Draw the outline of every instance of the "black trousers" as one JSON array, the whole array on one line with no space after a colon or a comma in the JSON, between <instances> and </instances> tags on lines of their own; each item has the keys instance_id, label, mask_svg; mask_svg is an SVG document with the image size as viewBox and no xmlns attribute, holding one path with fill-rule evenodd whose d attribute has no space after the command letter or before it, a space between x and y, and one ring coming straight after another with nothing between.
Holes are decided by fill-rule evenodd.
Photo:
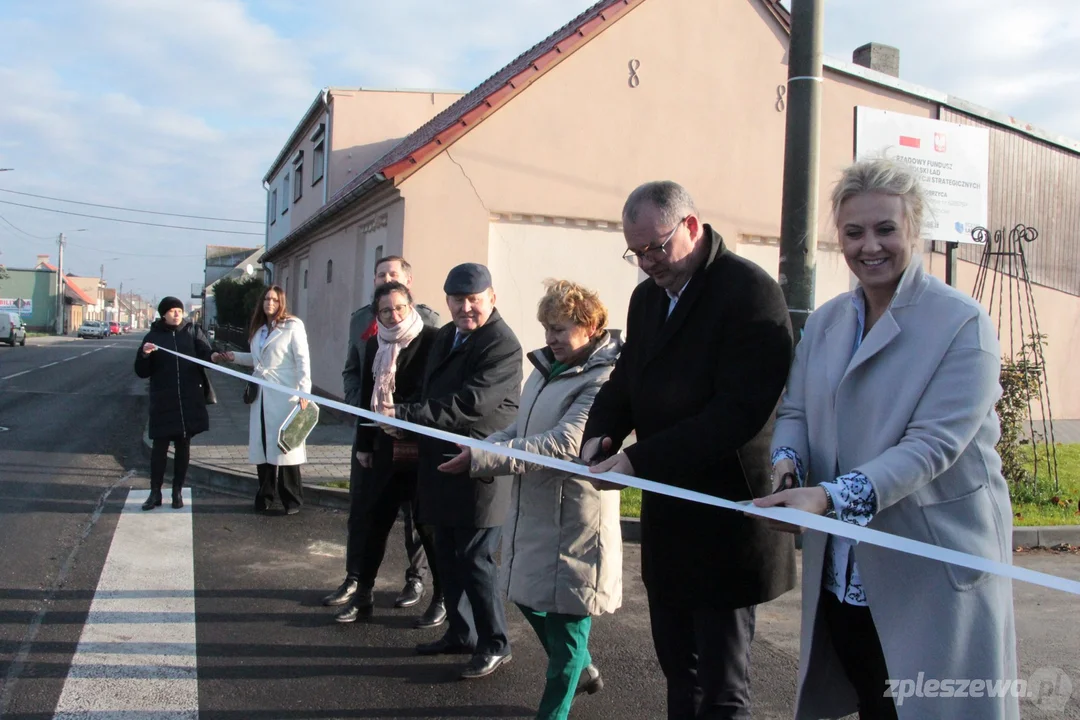
<instances>
[{"instance_id":1,"label":"black trousers","mask_svg":"<svg viewBox=\"0 0 1080 720\"><path fill-rule=\"evenodd\" d=\"M477 529L439 526L436 530L436 560L444 593L449 623L446 639L455 644L475 646L477 653L501 656L510 652L504 605L498 587L498 567L494 558L501 536L501 527Z\"/></svg>"},{"instance_id":2,"label":"black trousers","mask_svg":"<svg viewBox=\"0 0 1080 720\"><path fill-rule=\"evenodd\" d=\"M721 719L750 719L750 650L755 630L756 606L733 609L694 609L664 604L650 594L649 604L652 635L659 663L667 681L668 720Z\"/></svg>"},{"instance_id":3,"label":"black trousers","mask_svg":"<svg viewBox=\"0 0 1080 720\"><path fill-rule=\"evenodd\" d=\"M412 524L411 520L414 515L414 500L408 498L410 483L415 484L415 478L403 473L394 473L384 482L374 484L380 489L371 497L357 498L363 491L355 491L350 487L350 509L346 561L348 578L357 580L360 588L369 589L373 587L385 554L388 538L402 506L409 508L406 518L406 539L410 533L416 533L418 549L415 553L410 550L410 565L405 578L421 580L420 568L424 565L425 555L435 558L435 530L432 526ZM433 561L430 568L434 595L439 598L442 591L438 571Z\"/></svg>"},{"instance_id":4,"label":"black trousers","mask_svg":"<svg viewBox=\"0 0 1080 720\"><path fill-rule=\"evenodd\" d=\"M174 469L173 490L181 489L185 481L190 459L190 438L181 436L182 437L154 438L151 453L151 488L158 491L162 488L167 466L168 451L171 442L174 446Z\"/></svg>"},{"instance_id":5,"label":"black trousers","mask_svg":"<svg viewBox=\"0 0 1080 720\"><path fill-rule=\"evenodd\" d=\"M350 469L350 504L346 550L346 570L348 579L359 580L363 573L365 544L369 533L366 529L370 523L369 516L373 498L367 493L364 481L365 474L373 471L362 467L356 459L356 446L352 446ZM424 569L430 570L434 590L438 594L440 588L434 563L434 528L430 526L421 526L415 522L416 514L415 492L411 492L412 500L404 499L399 502L404 519L404 535L406 552L409 564L405 574L407 580L423 581ZM383 549L379 554L379 564L382 560L390 530L382 536ZM379 569L376 563L375 572Z\"/></svg>"},{"instance_id":6,"label":"black trousers","mask_svg":"<svg viewBox=\"0 0 1080 720\"><path fill-rule=\"evenodd\" d=\"M892 697L886 696L888 671L878 635L868 607L841 603L832 592L822 588L819 603L818 614L824 623L845 674L857 693L860 720L896 720L897 712Z\"/></svg>"},{"instance_id":7,"label":"black trousers","mask_svg":"<svg viewBox=\"0 0 1080 720\"><path fill-rule=\"evenodd\" d=\"M298 508L303 505L303 497L300 465L278 466L266 463L256 465L258 474L259 488L255 500L255 505L258 510L267 510L279 497L285 509Z\"/></svg>"}]
</instances>

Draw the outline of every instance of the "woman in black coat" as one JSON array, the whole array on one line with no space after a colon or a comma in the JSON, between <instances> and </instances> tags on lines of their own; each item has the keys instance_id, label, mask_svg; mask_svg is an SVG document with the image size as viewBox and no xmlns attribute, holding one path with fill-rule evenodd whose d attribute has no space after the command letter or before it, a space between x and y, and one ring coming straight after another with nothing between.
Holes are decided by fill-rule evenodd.
<instances>
[{"instance_id":1,"label":"woman in black coat","mask_svg":"<svg viewBox=\"0 0 1080 720\"><path fill-rule=\"evenodd\" d=\"M355 582L356 589L350 604L336 614L337 622L352 622L373 612L373 586L385 552L386 542L403 502L415 502L417 477L417 448L415 440L388 426L376 428L362 422L357 425L356 445L358 462L365 470L360 491L364 495L363 512L349 514L347 564L349 573L343 588ZM423 383L424 369L438 330L424 324L408 288L401 283L390 282L375 289L372 306L376 312L379 332L367 341L361 395L361 408L370 410L379 404L410 400L419 396ZM440 623L445 616L435 558L433 527L416 524L427 557L433 584L432 606L427 613Z\"/></svg>"},{"instance_id":2,"label":"woman in black coat","mask_svg":"<svg viewBox=\"0 0 1080 720\"><path fill-rule=\"evenodd\" d=\"M137 352L134 367L136 375L150 380L149 407L149 436L153 442L151 458L151 494L141 508L148 511L162 504L162 488L170 441L174 446L174 476L172 488L172 508L183 508L181 493L190 457L190 441L193 436L209 429L209 419L206 407L209 385L203 367L163 352L154 352L160 347L203 360L217 362L222 357L213 351L202 329L197 325L185 320L183 303L175 297L165 297L157 307L161 318L154 322Z\"/></svg>"}]
</instances>

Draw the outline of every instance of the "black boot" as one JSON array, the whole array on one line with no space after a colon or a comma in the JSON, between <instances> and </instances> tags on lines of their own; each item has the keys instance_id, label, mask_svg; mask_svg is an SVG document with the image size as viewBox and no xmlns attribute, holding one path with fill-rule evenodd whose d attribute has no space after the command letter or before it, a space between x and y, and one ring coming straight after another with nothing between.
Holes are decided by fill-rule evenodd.
<instances>
[{"instance_id":1,"label":"black boot","mask_svg":"<svg viewBox=\"0 0 1080 720\"><path fill-rule=\"evenodd\" d=\"M152 486L152 488L149 496L142 506L142 510L147 511L151 510L162 505L162 494L160 485Z\"/></svg>"},{"instance_id":2,"label":"black boot","mask_svg":"<svg viewBox=\"0 0 1080 720\"><path fill-rule=\"evenodd\" d=\"M177 482L175 479L172 486L172 509L179 509L184 507L182 496L183 480Z\"/></svg>"},{"instance_id":3,"label":"black boot","mask_svg":"<svg viewBox=\"0 0 1080 720\"><path fill-rule=\"evenodd\" d=\"M426 628L438 626L446 622L447 614L443 597L437 595L432 600L427 610L414 623L414 628Z\"/></svg>"}]
</instances>

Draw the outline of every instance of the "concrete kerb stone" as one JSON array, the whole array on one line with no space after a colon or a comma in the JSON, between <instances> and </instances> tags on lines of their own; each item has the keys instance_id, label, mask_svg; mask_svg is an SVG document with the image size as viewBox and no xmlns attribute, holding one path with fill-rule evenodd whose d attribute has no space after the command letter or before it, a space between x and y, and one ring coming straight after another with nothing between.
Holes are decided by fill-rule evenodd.
<instances>
[{"instance_id":1,"label":"concrete kerb stone","mask_svg":"<svg viewBox=\"0 0 1080 720\"><path fill-rule=\"evenodd\" d=\"M258 489L257 481L248 475L222 470L192 459L189 464L187 483L192 486L204 488L235 496L253 498ZM349 511L349 491L345 489L335 488L314 484L304 483L304 501L310 505L345 511ZM622 540L628 542L641 542L640 519L624 517L621 520ZM152 445L147 427L144 431L143 440L144 453L149 460ZM168 461L171 473L173 458L171 452Z\"/></svg>"},{"instance_id":2,"label":"concrete kerb stone","mask_svg":"<svg viewBox=\"0 0 1080 720\"><path fill-rule=\"evenodd\" d=\"M253 498L258 488L256 479L247 475L223 470L194 460L189 463L188 481L191 485L210 489L232 495ZM1053 547L1065 544L1080 547L1080 525L1069 526L1017 527L1013 529L1013 547L1031 548L1036 547ZM349 490L304 483L304 501L310 505L345 511L349 510ZM622 517L621 521L622 539L627 542L641 542L641 526L638 518ZM145 455L149 458L152 444L146 428L143 439ZM172 457L170 453L169 463L171 469Z\"/></svg>"},{"instance_id":3,"label":"concrete kerb stone","mask_svg":"<svg viewBox=\"0 0 1080 720\"><path fill-rule=\"evenodd\" d=\"M223 470L192 459L189 464L186 483L192 486L209 489L226 494L254 499L255 495L258 490L258 483L256 479L248 475ZM304 500L306 504L338 510L349 511L349 490L322 486L317 484L304 483ZM146 457L150 457L152 445L147 429L144 433L144 450ZM168 461L171 472L173 460L171 451Z\"/></svg>"}]
</instances>

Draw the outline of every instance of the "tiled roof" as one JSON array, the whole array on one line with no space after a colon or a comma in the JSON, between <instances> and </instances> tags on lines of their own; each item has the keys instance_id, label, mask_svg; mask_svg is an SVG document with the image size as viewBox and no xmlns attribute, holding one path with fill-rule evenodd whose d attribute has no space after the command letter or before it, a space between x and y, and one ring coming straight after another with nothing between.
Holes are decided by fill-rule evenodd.
<instances>
[{"instance_id":1,"label":"tiled roof","mask_svg":"<svg viewBox=\"0 0 1080 720\"><path fill-rule=\"evenodd\" d=\"M64 281L67 288L79 299L89 305L96 305L96 300L91 298L68 277L64 275ZM57 267L47 262L44 262L40 265L53 272L57 272Z\"/></svg>"},{"instance_id":2,"label":"tiled roof","mask_svg":"<svg viewBox=\"0 0 1080 720\"><path fill-rule=\"evenodd\" d=\"M352 199L374 184L401 174L429 159L470 129L552 67L644 0L600 0L554 33L525 52L425 124L403 139L331 197L323 207L262 256L262 262L271 261L284 250L344 208Z\"/></svg>"}]
</instances>

